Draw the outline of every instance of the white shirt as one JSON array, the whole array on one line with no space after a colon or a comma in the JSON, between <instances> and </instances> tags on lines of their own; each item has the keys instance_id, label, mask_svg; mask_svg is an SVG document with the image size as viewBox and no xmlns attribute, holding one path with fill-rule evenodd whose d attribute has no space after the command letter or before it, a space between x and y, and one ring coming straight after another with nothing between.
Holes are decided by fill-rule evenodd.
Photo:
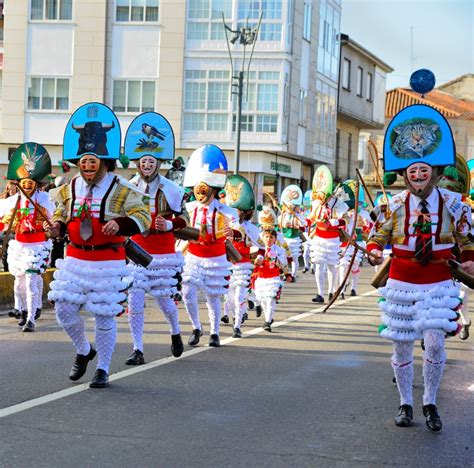
<instances>
[{"instance_id":1,"label":"white shirt","mask_svg":"<svg viewBox=\"0 0 474 468\"><path fill-rule=\"evenodd\" d=\"M101 203L112 183L114 179L114 174L107 172L105 176L98 182L94 183L92 190L91 217L95 218L99 218L100 214L100 209ZM78 208L83 204L89 190L89 186L81 176L77 176L75 179L74 191L75 189L75 197L73 215L76 216Z\"/></svg>"}]
</instances>

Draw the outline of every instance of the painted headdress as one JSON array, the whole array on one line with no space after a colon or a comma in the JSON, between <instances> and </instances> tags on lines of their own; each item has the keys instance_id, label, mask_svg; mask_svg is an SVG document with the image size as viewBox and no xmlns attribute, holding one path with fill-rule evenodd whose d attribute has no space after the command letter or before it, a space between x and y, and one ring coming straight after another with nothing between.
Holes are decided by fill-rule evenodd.
<instances>
[{"instance_id":1,"label":"painted headdress","mask_svg":"<svg viewBox=\"0 0 474 468\"><path fill-rule=\"evenodd\" d=\"M274 229L278 222L277 216L275 212L271 207L267 206L263 206L261 210L258 213L258 221L259 225L263 228L270 228Z\"/></svg>"},{"instance_id":2,"label":"painted headdress","mask_svg":"<svg viewBox=\"0 0 474 468\"><path fill-rule=\"evenodd\" d=\"M50 157L46 149L40 144L32 142L28 142L19 146L12 155L8 165L7 175L7 179L12 180L32 179L37 182L43 181L46 177L50 175L52 171L52 166Z\"/></svg>"},{"instance_id":3,"label":"painted headdress","mask_svg":"<svg viewBox=\"0 0 474 468\"><path fill-rule=\"evenodd\" d=\"M227 178L225 189L225 201L228 206L242 211L255 210L255 198L253 189L248 180L244 176L233 174Z\"/></svg>"},{"instance_id":4,"label":"painted headdress","mask_svg":"<svg viewBox=\"0 0 474 468\"><path fill-rule=\"evenodd\" d=\"M322 165L317 168L313 177L312 185L312 189L315 194L323 194L329 196L333 191L333 177L331 172L326 165Z\"/></svg>"},{"instance_id":5,"label":"painted headdress","mask_svg":"<svg viewBox=\"0 0 474 468\"><path fill-rule=\"evenodd\" d=\"M171 126L167 119L159 113L151 112L146 112L139 115L132 121L127 130L125 138L124 149L125 156L132 160L137 160L144 156L151 156L159 160L173 160L175 149L175 140L173 131Z\"/></svg>"},{"instance_id":6,"label":"painted headdress","mask_svg":"<svg viewBox=\"0 0 474 468\"><path fill-rule=\"evenodd\" d=\"M304 194L303 199L303 203L302 203L305 208L311 208L312 200L312 190L307 190Z\"/></svg>"},{"instance_id":7,"label":"painted headdress","mask_svg":"<svg viewBox=\"0 0 474 468\"><path fill-rule=\"evenodd\" d=\"M75 163L84 155L92 154L100 159L112 160L116 160L120 157L121 135L121 131L119 122L115 114L110 108L103 104L95 102L91 102L79 107L73 114L69 120L64 133L63 152L63 160Z\"/></svg>"},{"instance_id":8,"label":"painted headdress","mask_svg":"<svg viewBox=\"0 0 474 468\"><path fill-rule=\"evenodd\" d=\"M293 184L286 187L283 191L280 197L280 205L282 206L286 205L290 207L300 206L303 201L303 195L302 191L300 187L294 184Z\"/></svg>"},{"instance_id":9,"label":"painted headdress","mask_svg":"<svg viewBox=\"0 0 474 468\"><path fill-rule=\"evenodd\" d=\"M227 161L225 155L221 149L215 145L211 144L207 144L198 148L191 154L187 167L183 185L186 187L193 187L200 183L204 183L212 187L222 188L225 186L228 167Z\"/></svg>"}]
</instances>

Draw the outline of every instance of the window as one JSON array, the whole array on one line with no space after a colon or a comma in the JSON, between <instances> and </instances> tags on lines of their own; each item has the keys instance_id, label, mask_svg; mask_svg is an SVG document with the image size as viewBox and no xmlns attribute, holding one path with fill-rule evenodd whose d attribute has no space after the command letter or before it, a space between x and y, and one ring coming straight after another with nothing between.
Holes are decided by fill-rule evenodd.
<instances>
[{"instance_id":1,"label":"window","mask_svg":"<svg viewBox=\"0 0 474 468\"><path fill-rule=\"evenodd\" d=\"M312 12L312 6L309 4L305 2L304 5L304 9L303 30L303 38L309 41L311 41L311 34Z\"/></svg>"},{"instance_id":2,"label":"window","mask_svg":"<svg viewBox=\"0 0 474 468\"><path fill-rule=\"evenodd\" d=\"M113 80L113 110L117 112L126 112L135 113L153 111L155 110L155 82L153 81L125 80Z\"/></svg>"},{"instance_id":3,"label":"window","mask_svg":"<svg viewBox=\"0 0 474 468\"><path fill-rule=\"evenodd\" d=\"M69 110L69 78L36 77L29 77L27 109L32 110Z\"/></svg>"},{"instance_id":4,"label":"window","mask_svg":"<svg viewBox=\"0 0 474 468\"><path fill-rule=\"evenodd\" d=\"M363 97L363 69L362 67L358 67L357 76L357 94L359 97Z\"/></svg>"},{"instance_id":5,"label":"window","mask_svg":"<svg viewBox=\"0 0 474 468\"><path fill-rule=\"evenodd\" d=\"M231 18L232 12L232 0L189 0L187 31L187 39L192 41L213 40L225 40L225 33L222 21L222 11L227 22Z\"/></svg>"},{"instance_id":6,"label":"window","mask_svg":"<svg viewBox=\"0 0 474 468\"><path fill-rule=\"evenodd\" d=\"M333 81L336 84L338 80L340 45L339 39L341 16L339 7L332 4L327 0L318 0L319 8L319 35L317 61L317 71Z\"/></svg>"},{"instance_id":7,"label":"window","mask_svg":"<svg viewBox=\"0 0 474 468\"><path fill-rule=\"evenodd\" d=\"M306 90L300 89L299 100L299 125L304 126L306 126L307 112L307 98L308 94Z\"/></svg>"},{"instance_id":8,"label":"window","mask_svg":"<svg viewBox=\"0 0 474 468\"><path fill-rule=\"evenodd\" d=\"M186 131L202 131L227 132L228 128L230 99L229 98L230 72L222 70L196 70L188 69L185 73L184 104L184 118L183 129Z\"/></svg>"},{"instance_id":9,"label":"window","mask_svg":"<svg viewBox=\"0 0 474 468\"><path fill-rule=\"evenodd\" d=\"M31 0L31 8L30 19L33 20L45 21L60 20L72 20L72 0Z\"/></svg>"},{"instance_id":10,"label":"window","mask_svg":"<svg viewBox=\"0 0 474 468\"><path fill-rule=\"evenodd\" d=\"M348 58L344 58L343 63L343 72L342 83L342 87L347 90L350 90L350 86L351 62Z\"/></svg>"},{"instance_id":11,"label":"window","mask_svg":"<svg viewBox=\"0 0 474 468\"><path fill-rule=\"evenodd\" d=\"M240 0L238 3L238 22L237 29L247 25L247 19L249 28L256 27L258 23L261 13L263 13L258 39L262 41L281 41L282 23L282 0Z\"/></svg>"},{"instance_id":12,"label":"window","mask_svg":"<svg viewBox=\"0 0 474 468\"><path fill-rule=\"evenodd\" d=\"M159 18L159 0L116 0L116 22L157 22Z\"/></svg>"},{"instance_id":13,"label":"window","mask_svg":"<svg viewBox=\"0 0 474 468\"><path fill-rule=\"evenodd\" d=\"M372 73L368 72L367 75L366 92L366 96L368 101L372 101L373 99L373 77Z\"/></svg>"}]
</instances>

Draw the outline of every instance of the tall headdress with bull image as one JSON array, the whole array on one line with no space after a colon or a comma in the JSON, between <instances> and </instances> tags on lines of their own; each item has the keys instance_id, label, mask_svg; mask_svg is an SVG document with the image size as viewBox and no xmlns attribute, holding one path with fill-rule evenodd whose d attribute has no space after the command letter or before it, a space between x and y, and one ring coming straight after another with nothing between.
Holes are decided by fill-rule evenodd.
<instances>
[{"instance_id":1,"label":"tall headdress with bull image","mask_svg":"<svg viewBox=\"0 0 474 468\"><path fill-rule=\"evenodd\" d=\"M30 179L36 182L41 182L52 173L52 166L50 157L46 149L40 144L32 142L28 142L19 146L12 155L8 165L7 175L7 179L19 181L25 179Z\"/></svg>"},{"instance_id":2,"label":"tall headdress with bull image","mask_svg":"<svg viewBox=\"0 0 474 468\"><path fill-rule=\"evenodd\" d=\"M121 135L121 131L119 122L114 112L107 106L101 103L95 102L91 102L78 107L69 120L64 133L63 154L63 160L76 164L81 157L85 155L93 155L100 159L109 160L116 160L120 157Z\"/></svg>"}]
</instances>

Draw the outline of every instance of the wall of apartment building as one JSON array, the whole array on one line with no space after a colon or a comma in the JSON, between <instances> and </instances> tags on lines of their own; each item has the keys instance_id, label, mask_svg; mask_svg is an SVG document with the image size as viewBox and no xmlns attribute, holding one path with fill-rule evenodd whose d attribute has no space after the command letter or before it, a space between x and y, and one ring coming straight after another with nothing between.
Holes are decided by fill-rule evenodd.
<instances>
[{"instance_id":1,"label":"wall of apartment building","mask_svg":"<svg viewBox=\"0 0 474 468\"><path fill-rule=\"evenodd\" d=\"M360 128L352 123L340 115L339 114L337 121L336 151L335 176L344 180L348 178L353 179L357 177L355 169L359 167L358 157L359 143L359 136Z\"/></svg>"}]
</instances>

